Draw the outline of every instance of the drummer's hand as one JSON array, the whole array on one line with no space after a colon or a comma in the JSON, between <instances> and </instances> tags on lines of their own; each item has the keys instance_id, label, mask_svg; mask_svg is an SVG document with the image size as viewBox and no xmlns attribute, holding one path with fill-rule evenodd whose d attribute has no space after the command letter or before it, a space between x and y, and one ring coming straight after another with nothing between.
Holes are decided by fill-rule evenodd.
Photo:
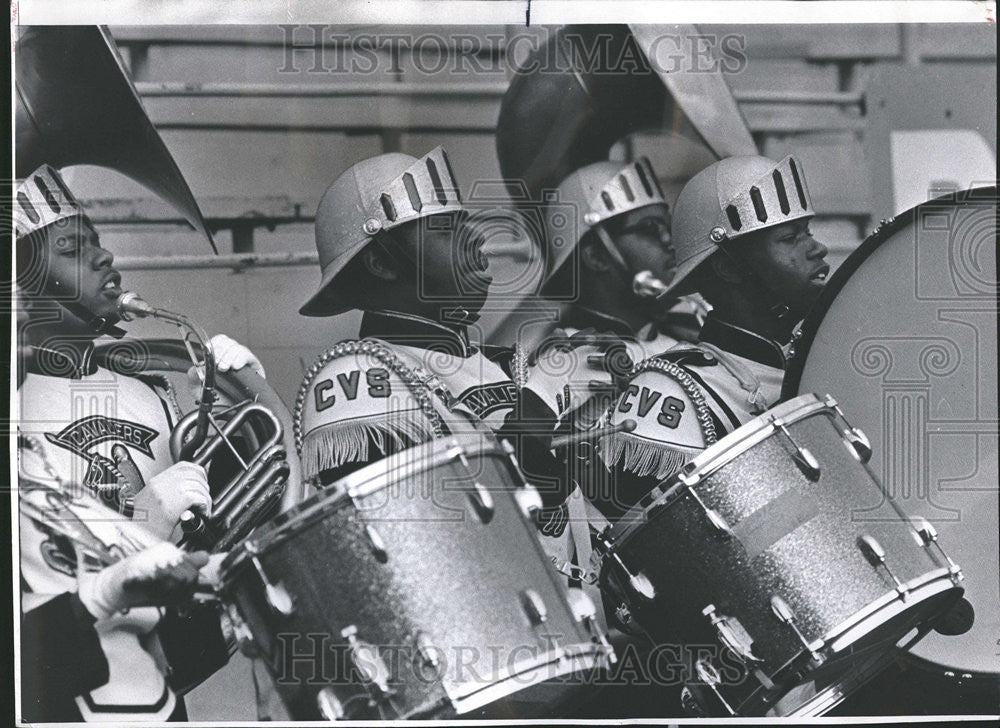
<instances>
[{"instance_id":1,"label":"drummer's hand","mask_svg":"<svg viewBox=\"0 0 1000 728\"><path fill-rule=\"evenodd\" d=\"M206 516L211 516L212 500L205 470L202 466L188 462L179 462L151 478L148 484L134 497L134 511L133 520L143 522L151 533L165 540L171 540L171 536L177 526L181 515L187 510L196 510Z\"/></svg>"},{"instance_id":2,"label":"drummer's hand","mask_svg":"<svg viewBox=\"0 0 1000 728\"><path fill-rule=\"evenodd\" d=\"M221 581L221 576L220 572L222 563L229 553L214 553L209 555L207 564L200 569L201 580L214 586L218 586Z\"/></svg>"},{"instance_id":3,"label":"drummer's hand","mask_svg":"<svg viewBox=\"0 0 1000 728\"><path fill-rule=\"evenodd\" d=\"M224 334L217 334L210 341L215 357L216 368L218 372L236 371L248 366L262 378L265 378L265 371L259 359L252 353L250 349Z\"/></svg>"},{"instance_id":4,"label":"drummer's hand","mask_svg":"<svg viewBox=\"0 0 1000 728\"><path fill-rule=\"evenodd\" d=\"M197 583L200 569L209 564L209 555L204 552L185 553L171 543L161 542L96 572L80 569L78 573L78 595L84 605L97 619L108 619L117 613L132 607L153 606L164 606L181 603L189 599Z\"/></svg>"}]
</instances>

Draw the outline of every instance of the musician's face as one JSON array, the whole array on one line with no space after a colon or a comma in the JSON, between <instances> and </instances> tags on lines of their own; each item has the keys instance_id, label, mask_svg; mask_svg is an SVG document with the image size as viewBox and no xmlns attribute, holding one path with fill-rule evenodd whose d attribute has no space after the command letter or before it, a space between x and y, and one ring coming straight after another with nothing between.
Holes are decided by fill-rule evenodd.
<instances>
[{"instance_id":1,"label":"musician's face","mask_svg":"<svg viewBox=\"0 0 1000 728\"><path fill-rule=\"evenodd\" d=\"M406 246L408 257L417 264L418 293L430 308L460 308L475 316L483 308L492 279L488 273L489 261L483 251L485 237L474 234L463 225L464 215L439 215L410 223L399 230L402 234L396 237Z\"/></svg>"},{"instance_id":2,"label":"musician's face","mask_svg":"<svg viewBox=\"0 0 1000 728\"><path fill-rule=\"evenodd\" d=\"M830 269L824 259L828 252L827 247L812 236L808 220L798 220L769 228L757 233L746 249L750 263L768 288L796 315L804 316L821 293Z\"/></svg>"},{"instance_id":3,"label":"musician's face","mask_svg":"<svg viewBox=\"0 0 1000 728\"><path fill-rule=\"evenodd\" d=\"M646 270L650 271L665 284L670 282L676 270L676 255L671 243L669 211L665 205L651 205L629 211L610 221L609 232L616 246L628 265L633 274Z\"/></svg>"},{"instance_id":4,"label":"musician's face","mask_svg":"<svg viewBox=\"0 0 1000 728\"><path fill-rule=\"evenodd\" d=\"M115 302L121 294L121 275L113 266L113 254L100 246L99 236L86 218L73 218L48 227L39 255L39 262L43 266L38 268L39 300L73 301L95 316L103 317L113 323L119 320ZM93 334L83 321L72 314L65 313L61 333Z\"/></svg>"}]
</instances>

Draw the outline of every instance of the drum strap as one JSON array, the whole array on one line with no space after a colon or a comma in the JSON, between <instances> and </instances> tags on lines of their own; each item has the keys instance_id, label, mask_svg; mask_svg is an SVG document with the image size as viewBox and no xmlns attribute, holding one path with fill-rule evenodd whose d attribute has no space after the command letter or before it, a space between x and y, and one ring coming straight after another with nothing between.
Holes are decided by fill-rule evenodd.
<instances>
[{"instance_id":1,"label":"drum strap","mask_svg":"<svg viewBox=\"0 0 1000 728\"><path fill-rule=\"evenodd\" d=\"M588 573L591 569L590 562L592 551L589 526L589 520L584 496L579 488L575 488L566 501L568 514L568 526L571 536L569 546L575 553L577 567ZM573 555L571 552L568 556L568 561L572 561Z\"/></svg>"}]
</instances>

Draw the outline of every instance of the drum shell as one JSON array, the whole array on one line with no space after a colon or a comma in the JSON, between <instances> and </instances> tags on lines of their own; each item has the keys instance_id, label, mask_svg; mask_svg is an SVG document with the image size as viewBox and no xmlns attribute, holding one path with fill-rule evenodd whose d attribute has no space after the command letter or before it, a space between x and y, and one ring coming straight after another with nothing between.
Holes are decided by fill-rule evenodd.
<instances>
[{"instance_id":1,"label":"drum shell","mask_svg":"<svg viewBox=\"0 0 1000 728\"><path fill-rule=\"evenodd\" d=\"M467 442L462 444L478 481L488 488L495 508L489 523L483 523L470 505L471 482L461 463L438 446L423 448L427 454L409 478L387 482L365 494L321 493L283 516L277 527L256 537L261 546L257 559L270 581L279 580L295 601L295 611L286 617L269 606L261 577L244 550L224 575L226 598L234 602L253 635L256 649L265 657L287 704L296 718L315 717L315 692L330 683L342 704L367 693L352 666L342 629L354 624L357 639L375 646L391 674L392 708L404 716L456 714L481 701L470 694L492 684L497 694L508 694L525 685L515 680L499 687L501 673L524 659L552 660L561 647L570 655L551 670L568 675L600 663L588 633L574 617L557 576L544 559L532 526L523 516L512 492L518 487L505 454L498 449L476 450ZM282 634L299 635L299 651L316 650L312 643L302 644L302 635L323 635L322 659L299 663L293 681L281 681L283 653L290 648ZM522 594L533 589L548 610L542 625L533 624ZM424 664L416 641L422 633L442 663L437 669ZM555 707L573 685L541 687L544 701ZM376 555L366 526L374 528L385 547L385 562ZM307 680L314 671L325 672L317 682Z\"/></svg>"},{"instance_id":2,"label":"drum shell","mask_svg":"<svg viewBox=\"0 0 1000 728\"><path fill-rule=\"evenodd\" d=\"M889 568L902 583L927 577L940 581L941 593L922 607L936 615L962 591L953 586L944 564L923 547L911 525L901 517L874 522L853 520L858 509L883 502L886 497L878 482L853 453L832 410L808 394L771 411L784 418L794 441L806 445L820 463L821 474L815 483L792 460L792 441L766 425L768 415L753 421L714 446L725 453L721 467L691 473L700 502L719 513L735 532L727 536L714 527L686 485L674 483L663 496L617 523L612 548L631 573L644 573L657 591L652 602L630 593L613 561L605 557L602 578L627 604L634 617L657 644L685 644L684 654L695 655L694 646L719 647L718 637L703 609L713 604L717 614L736 618L752 640L752 650L765 674L772 676L808 652L794 631L775 616L770 597L778 594L794 612L797 627L809 643L832 638L874 602L895 599L895 584L883 568L874 569L858 547L857 538L866 534L875 538L886 551ZM724 680L740 681L739 662L731 655L723 657ZM909 629L897 626L877 634L879 639L899 637Z\"/></svg>"}]
</instances>

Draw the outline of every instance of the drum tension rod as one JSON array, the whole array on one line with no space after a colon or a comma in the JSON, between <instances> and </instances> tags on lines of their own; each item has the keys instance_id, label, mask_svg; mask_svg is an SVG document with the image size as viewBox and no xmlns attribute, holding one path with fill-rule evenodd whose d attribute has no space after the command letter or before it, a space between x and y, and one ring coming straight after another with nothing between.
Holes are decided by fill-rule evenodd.
<instances>
[{"instance_id":1,"label":"drum tension rod","mask_svg":"<svg viewBox=\"0 0 1000 728\"><path fill-rule=\"evenodd\" d=\"M905 601L908 591L907 587L896 577L889 567L886 560L886 552L875 538L867 534L860 535L856 541L858 547L871 565L877 569L880 565L887 572L896 585L896 590Z\"/></svg>"},{"instance_id":2,"label":"drum tension rod","mask_svg":"<svg viewBox=\"0 0 1000 728\"><path fill-rule=\"evenodd\" d=\"M852 426L835 400L832 396L826 395L824 402L836 412L845 427L841 432L844 439L861 463L868 463L872 457L873 451L869 439L860 428Z\"/></svg>"},{"instance_id":3,"label":"drum tension rod","mask_svg":"<svg viewBox=\"0 0 1000 728\"><path fill-rule=\"evenodd\" d=\"M695 666L695 670L698 677L716 696L730 715L736 716L736 712L729 704L722 695L719 688L722 682L720 674L713 664L702 658L696 661Z\"/></svg>"},{"instance_id":4,"label":"drum tension rod","mask_svg":"<svg viewBox=\"0 0 1000 728\"><path fill-rule=\"evenodd\" d=\"M378 652L377 647L358 638L358 629L356 625L352 624L341 630L341 637L347 641L347 645L351 659L361 676L364 683L375 691L374 698L379 701L387 698L393 694L389 686L390 672Z\"/></svg>"},{"instance_id":5,"label":"drum tension rod","mask_svg":"<svg viewBox=\"0 0 1000 728\"><path fill-rule=\"evenodd\" d=\"M798 444L789 431L786 424L783 419L775 417L771 417L771 423L776 428L784 435L791 444L794 449L793 459L801 472L811 481L815 482L819 480L821 473L821 469L817 459L807 448Z\"/></svg>"},{"instance_id":6,"label":"drum tension rod","mask_svg":"<svg viewBox=\"0 0 1000 728\"><path fill-rule=\"evenodd\" d=\"M373 557L380 563L386 563L388 560L388 552L384 541L380 534L373 525L365 523L364 526L365 533L371 545Z\"/></svg>"},{"instance_id":7,"label":"drum tension rod","mask_svg":"<svg viewBox=\"0 0 1000 728\"><path fill-rule=\"evenodd\" d=\"M495 510L494 500L486 487L473 477L473 484L474 492L469 492L468 497L478 518L484 525L492 520ZM450 452L452 458L460 461L463 468L472 476L472 469L460 444L456 441L452 441L453 446Z\"/></svg>"},{"instance_id":8,"label":"drum tension rod","mask_svg":"<svg viewBox=\"0 0 1000 728\"><path fill-rule=\"evenodd\" d=\"M695 485L699 482L699 478L686 472L682 471L678 478L685 486L688 492L705 513L711 525L721 534L727 536L733 536L733 532L732 528L723 516L714 509L707 506L701 499L695 489Z\"/></svg>"},{"instance_id":9,"label":"drum tension rod","mask_svg":"<svg viewBox=\"0 0 1000 728\"><path fill-rule=\"evenodd\" d=\"M815 650L810 645L810 644L800 630L797 624L797 619L793 611L786 601L780 595L772 595L770 602L773 612L779 620L789 626L794 632L802 644L810 653L813 660L818 666L824 662L824 658Z\"/></svg>"},{"instance_id":10,"label":"drum tension rod","mask_svg":"<svg viewBox=\"0 0 1000 728\"><path fill-rule=\"evenodd\" d=\"M440 659L438 654L439 650L434 646L433 642L428 634L421 630L417 630L414 640L414 644L422 666L429 669L437 669L441 664Z\"/></svg>"},{"instance_id":11,"label":"drum tension rod","mask_svg":"<svg viewBox=\"0 0 1000 728\"><path fill-rule=\"evenodd\" d=\"M289 616L294 613L294 600L280 581L276 583L270 581L258 558L259 550L255 542L250 541L246 544L245 548L265 587L265 593L268 603L275 611L284 616Z\"/></svg>"},{"instance_id":12,"label":"drum tension rod","mask_svg":"<svg viewBox=\"0 0 1000 728\"><path fill-rule=\"evenodd\" d=\"M649 601L653 601L657 595L655 588L648 578L641 571L633 574L623 562L604 532L594 534L601 549L606 555L605 559L610 558L619 570L626 578L629 588L637 595Z\"/></svg>"},{"instance_id":13,"label":"drum tension rod","mask_svg":"<svg viewBox=\"0 0 1000 728\"><path fill-rule=\"evenodd\" d=\"M954 582L964 579L961 569L948 555L943 548L938 540L938 534L934 526L926 519L922 517L912 517L911 523L921 540L924 547L930 549L932 544L936 546L942 557L947 561Z\"/></svg>"}]
</instances>

